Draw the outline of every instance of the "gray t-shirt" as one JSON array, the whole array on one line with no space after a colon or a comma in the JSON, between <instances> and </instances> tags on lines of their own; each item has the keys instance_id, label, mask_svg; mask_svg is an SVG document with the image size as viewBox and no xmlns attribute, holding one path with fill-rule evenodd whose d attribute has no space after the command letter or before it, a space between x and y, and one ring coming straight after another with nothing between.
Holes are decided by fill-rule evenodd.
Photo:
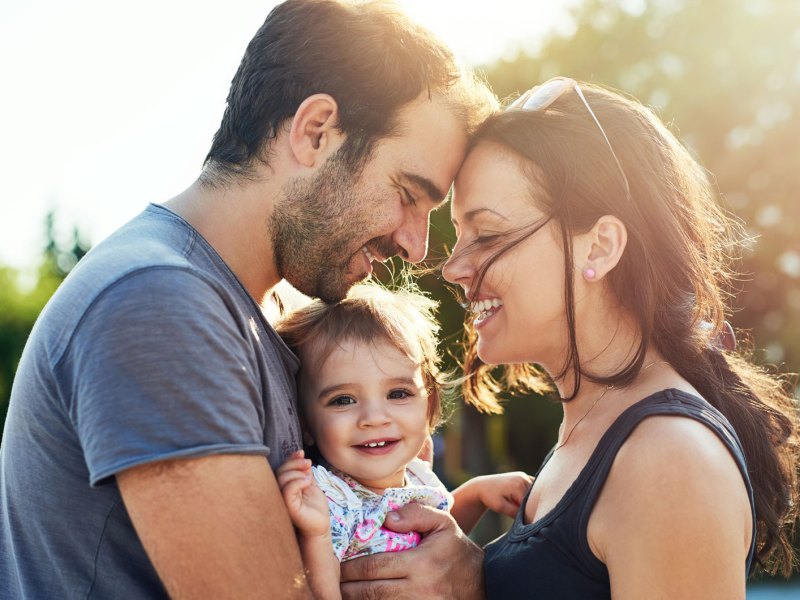
<instances>
[{"instance_id":1,"label":"gray t-shirt","mask_svg":"<svg viewBox=\"0 0 800 600\"><path fill-rule=\"evenodd\" d=\"M15 378L0 454L0 598L154 598L167 596L134 530L120 496L114 475L131 467L159 460L227 453L263 455L274 468L302 444L295 408L297 360L265 320L260 308L210 245L187 222L163 207L150 205L144 212L92 250L71 273L42 312L27 343Z\"/></svg>"}]
</instances>

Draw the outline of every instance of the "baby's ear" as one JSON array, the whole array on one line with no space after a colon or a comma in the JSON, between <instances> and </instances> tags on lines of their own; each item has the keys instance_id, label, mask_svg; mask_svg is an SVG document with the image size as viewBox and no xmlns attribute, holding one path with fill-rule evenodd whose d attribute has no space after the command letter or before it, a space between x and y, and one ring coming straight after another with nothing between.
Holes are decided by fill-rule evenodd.
<instances>
[{"instance_id":1,"label":"baby's ear","mask_svg":"<svg viewBox=\"0 0 800 600\"><path fill-rule=\"evenodd\" d=\"M304 445L307 446L314 446L315 442L311 434L305 429L303 429L302 432Z\"/></svg>"}]
</instances>

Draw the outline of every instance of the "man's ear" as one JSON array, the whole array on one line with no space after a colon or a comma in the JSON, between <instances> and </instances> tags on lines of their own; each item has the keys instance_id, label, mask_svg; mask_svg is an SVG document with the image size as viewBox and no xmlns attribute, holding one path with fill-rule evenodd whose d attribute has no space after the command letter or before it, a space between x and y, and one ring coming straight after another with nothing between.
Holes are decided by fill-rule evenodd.
<instances>
[{"instance_id":1,"label":"man's ear","mask_svg":"<svg viewBox=\"0 0 800 600\"><path fill-rule=\"evenodd\" d=\"M596 281L601 279L616 267L624 252L627 241L627 230L623 222L618 218L611 215L605 215L600 217L588 232L579 236L580 240L575 254L576 266L582 273L584 278L589 281Z\"/></svg>"},{"instance_id":2,"label":"man's ear","mask_svg":"<svg viewBox=\"0 0 800 600\"><path fill-rule=\"evenodd\" d=\"M327 94L315 94L305 99L298 108L291 123L289 134L289 144L293 155L298 162L307 167L313 167L323 162L340 146L345 136L337 129L338 121L338 106L333 97Z\"/></svg>"}]
</instances>

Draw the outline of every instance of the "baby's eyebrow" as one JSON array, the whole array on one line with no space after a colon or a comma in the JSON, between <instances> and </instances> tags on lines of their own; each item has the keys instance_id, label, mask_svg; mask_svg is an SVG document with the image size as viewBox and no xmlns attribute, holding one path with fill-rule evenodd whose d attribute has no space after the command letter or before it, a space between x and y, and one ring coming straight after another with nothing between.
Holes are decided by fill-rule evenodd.
<instances>
[{"instance_id":1,"label":"baby's eyebrow","mask_svg":"<svg viewBox=\"0 0 800 600\"><path fill-rule=\"evenodd\" d=\"M405 384L416 387L419 386L419 382L411 378L400 377L398 378L393 378L389 380L390 383L397 384Z\"/></svg>"},{"instance_id":2,"label":"baby's eyebrow","mask_svg":"<svg viewBox=\"0 0 800 600\"><path fill-rule=\"evenodd\" d=\"M352 388L353 384L349 383L338 383L326 387L321 390L318 395L318 399L321 399L331 394L336 392L348 390Z\"/></svg>"}]
</instances>

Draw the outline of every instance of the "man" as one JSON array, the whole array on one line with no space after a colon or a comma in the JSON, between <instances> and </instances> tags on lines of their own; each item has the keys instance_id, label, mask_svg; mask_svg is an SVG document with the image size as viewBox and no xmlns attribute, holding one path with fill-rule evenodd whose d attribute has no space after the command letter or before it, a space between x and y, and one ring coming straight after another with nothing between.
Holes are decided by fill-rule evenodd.
<instances>
[{"instance_id":1,"label":"man","mask_svg":"<svg viewBox=\"0 0 800 600\"><path fill-rule=\"evenodd\" d=\"M283 276L302 292L330 301L342 298L353 283L369 275L374 264L396 254L413 263L425 257L429 212L442 202L464 155L468 132L493 104L486 90L458 72L449 51L431 35L388 6L378 3L351 5L332 0L290 0L274 9L249 45L229 92L226 111L198 181L163 206L153 205L90 252L59 289L38 320L19 365L0 454L0 596L12 598L305 597L309 595L294 535L271 469L302 444L294 406L296 361L263 318L259 304ZM479 571L479 553L441 516L422 515L440 535L441 566L423 557L417 575L434 567L445 577L462 553L472 557L468 569ZM359 594L373 584L386 591L386 583L354 583L350 593Z\"/></svg>"}]
</instances>

